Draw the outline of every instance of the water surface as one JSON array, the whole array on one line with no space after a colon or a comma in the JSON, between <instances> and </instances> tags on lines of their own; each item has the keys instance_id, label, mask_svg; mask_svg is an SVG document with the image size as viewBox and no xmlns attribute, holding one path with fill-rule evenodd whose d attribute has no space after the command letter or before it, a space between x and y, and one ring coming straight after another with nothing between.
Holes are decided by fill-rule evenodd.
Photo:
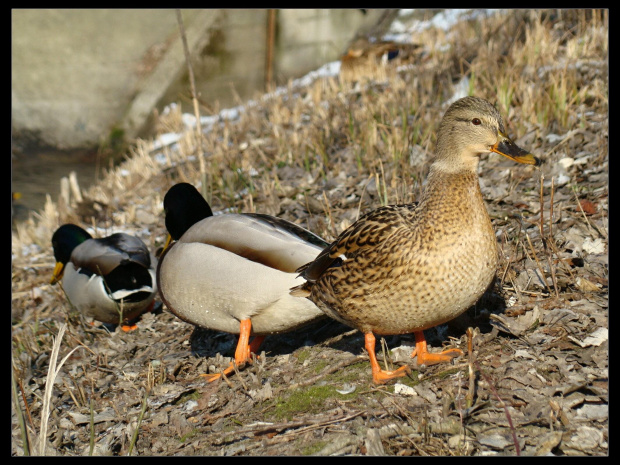
<instances>
[{"instance_id":1,"label":"water surface","mask_svg":"<svg viewBox=\"0 0 620 465\"><path fill-rule=\"evenodd\" d=\"M40 210L45 206L46 194L50 194L53 201L57 202L60 191L60 181L62 177L68 176L71 171L75 171L79 185L84 190L95 182L98 162L96 153L91 151L62 151L42 150L12 154L12 192L19 192L20 198L13 201L13 221L23 221L28 218L30 212ZM103 170L100 169L99 178Z\"/></svg>"}]
</instances>

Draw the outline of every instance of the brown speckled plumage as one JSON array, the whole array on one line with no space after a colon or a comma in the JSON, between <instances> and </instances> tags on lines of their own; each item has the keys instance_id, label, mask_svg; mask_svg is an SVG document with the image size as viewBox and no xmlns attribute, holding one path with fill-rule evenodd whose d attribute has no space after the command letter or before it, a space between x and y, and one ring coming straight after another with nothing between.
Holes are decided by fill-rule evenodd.
<instances>
[{"instance_id":1,"label":"brown speckled plumage","mask_svg":"<svg viewBox=\"0 0 620 465\"><path fill-rule=\"evenodd\" d=\"M344 232L313 261L298 270L308 282L291 290L294 295L305 295L328 315L365 333L367 350L372 345L373 378L377 384L405 374L406 368L388 373L374 365L374 334L382 335L416 333L418 362L430 364L449 359L455 355L427 354L422 331L455 318L478 300L492 281L498 262L496 238L480 191L477 170L480 154L494 151L521 163L538 164L538 160L512 143L505 134L503 122L497 110L487 101L472 96L454 102L443 118L438 134L436 157L431 166L425 189L418 205L402 205L381 207L362 217Z\"/></svg>"}]
</instances>

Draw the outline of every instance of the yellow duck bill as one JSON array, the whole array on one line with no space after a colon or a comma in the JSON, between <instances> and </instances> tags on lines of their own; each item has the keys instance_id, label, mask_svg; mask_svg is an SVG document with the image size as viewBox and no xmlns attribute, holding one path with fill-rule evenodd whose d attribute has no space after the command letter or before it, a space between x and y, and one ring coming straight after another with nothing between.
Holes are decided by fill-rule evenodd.
<instances>
[{"instance_id":1,"label":"yellow duck bill","mask_svg":"<svg viewBox=\"0 0 620 465\"><path fill-rule=\"evenodd\" d=\"M541 163L539 159L530 153L517 146L506 134L499 132L500 140L495 145L491 146L490 151L504 156L516 162L524 164L528 164L536 166L540 166Z\"/></svg>"}]
</instances>

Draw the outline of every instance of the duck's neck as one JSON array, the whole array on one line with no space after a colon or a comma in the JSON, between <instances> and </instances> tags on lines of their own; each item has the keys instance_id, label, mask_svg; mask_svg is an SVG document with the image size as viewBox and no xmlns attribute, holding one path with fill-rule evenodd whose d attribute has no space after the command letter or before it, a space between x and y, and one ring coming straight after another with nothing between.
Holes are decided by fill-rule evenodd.
<instances>
[{"instance_id":1,"label":"duck's neck","mask_svg":"<svg viewBox=\"0 0 620 465\"><path fill-rule=\"evenodd\" d=\"M419 212L423 212L429 222L433 222L437 215L441 214L443 218L452 216L465 220L469 218L474 222L489 221L480 189L477 171L470 168L456 171L443 169L436 164L432 164L424 191L421 198Z\"/></svg>"}]
</instances>

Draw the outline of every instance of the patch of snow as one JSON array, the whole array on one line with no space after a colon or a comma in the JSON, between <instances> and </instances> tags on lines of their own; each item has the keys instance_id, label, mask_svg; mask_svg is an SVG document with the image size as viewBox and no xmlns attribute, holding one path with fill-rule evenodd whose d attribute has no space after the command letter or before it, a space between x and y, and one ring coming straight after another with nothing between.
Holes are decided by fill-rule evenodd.
<instances>
[{"instance_id":1,"label":"patch of snow","mask_svg":"<svg viewBox=\"0 0 620 465\"><path fill-rule=\"evenodd\" d=\"M299 86L304 87L309 85L313 82L319 78L324 77L330 77L339 75L341 62L339 60L332 62L328 63L300 78L293 81L293 86ZM278 89L286 89L282 87Z\"/></svg>"},{"instance_id":2,"label":"patch of snow","mask_svg":"<svg viewBox=\"0 0 620 465\"><path fill-rule=\"evenodd\" d=\"M394 20L391 25L390 28L391 33L395 34L399 34L403 33L407 31L407 26L402 22L398 20Z\"/></svg>"},{"instance_id":3,"label":"patch of snow","mask_svg":"<svg viewBox=\"0 0 620 465\"><path fill-rule=\"evenodd\" d=\"M155 154L154 154L153 158L155 162L159 164L160 165L165 165L167 164L167 160L164 154L160 152L159 152Z\"/></svg>"},{"instance_id":4,"label":"patch of snow","mask_svg":"<svg viewBox=\"0 0 620 465\"><path fill-rule=\"evenodd\" d=\"M167 146L171 145L177 142L181 138L181 134L177 133L165 133L160 135L154 140L153 145L153 149L156 150L161 148Z\"/></svg>"},{"instance_id":5,"label":"patch of snow","mask_svg":"<svg viewBox=\"0 0 620 465\"><path fill-rule=\"evenodd\" d=\"M196 123L196 119L194 115L192 114L187 113L183 113L181 116L182 122L184 126L188 128L192 128L195 127Z\"/></svg>"},{"instance_id":6,"label":"patch of snow","mask_svg":"<svg viewBox=\"0 0 620 465\"><path fill-rule=\"evenodd\" d=\"M502 10L494 9L447 9L439 13L429 20L414 20L412 22L407 30L410 34L418 33L433 27L447 31L460 21L477 18L484 15L488 15ZM404 10L406 13L402 11L398 16L403 16L412 12L414 10Z\"/></svg>"},{"instance_id":7,"label":"patch of snow","mask_svg":"<svg viewBox=\"0 0 620 465\"><path fill-rule=\"evenodd\" d=\"M451 98L444 103L444 106L448 106L457 100L461 98L465 97L469 95L470 84L468 76L464 76L455 86L454 94Z\"/></svg>"},{"instance_id":8,"label":"patch of snow","mask_svg":"<svg viewBox=\"0 0 620 465\"><path fill-rule=\"evenodd\" d=\"M448 30L460 21L477 18L481 16L504 11L496 9L447 9L440 12L430 19L425 21L404 19L394 20L388 33L384 35L382 39L405 43L412 43L415 34L432 27ZM308 86L318 79L337 76L340 71L341 61L337 60L326 64L300 78L293 80L291 85L281 86L277 88L272 92L264 94L260 97L260 101L267 101L275 97L287 98L289 93L293 89ZM242 105L222 110L216 115L202 116L200 120L204 132L210 131L213 126L223 120L237 120L245 109L258 105L257 100L249 100ZM163 134L154 143L154 148L157 149L176 142L181 138L181 134ZM469 81L466 76L457 84L454 95L450 103L468 94L469 88ZM196 126L196 119L194 115L184 112L181 116L183 124L186 128L192 128ZM414 12L414 9L401 9L398 14L398 18L404 18ZM162 110L162 114L168 114L176 108L177 103L171 103ZM438 44L437 49L442 51L442 45ZM405 64L404 68L411 67Z\"/></svg>"}]
</instances>

